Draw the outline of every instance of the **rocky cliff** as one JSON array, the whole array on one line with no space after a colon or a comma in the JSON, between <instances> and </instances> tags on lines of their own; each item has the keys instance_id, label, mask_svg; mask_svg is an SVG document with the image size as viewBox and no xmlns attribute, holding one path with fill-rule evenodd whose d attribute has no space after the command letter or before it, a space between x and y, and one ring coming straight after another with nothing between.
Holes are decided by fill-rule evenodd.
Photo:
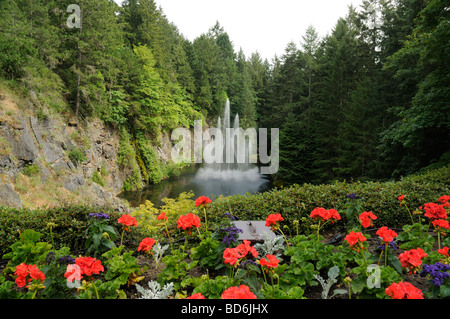
<instances>
[{"instance_id":1,"label":"rocky cliff","mask_svg":"<svg viewBox=\"0 0 450 319\"><path fill-rule=\"evenodd\" d=\"M80 203L100 206L105 205L113 205L120 210L125 210L128 205L116 197L123 185L123 177L117 162L119 137L116 131L103 125L100 120L93 120L85 123L69 120L67 114L50 113L45 109L33 107L33 93L25 99L20 99L7 92L0 92L0 203L17 207L47 207L70 203Z\"/></svg>"}]
</instances>

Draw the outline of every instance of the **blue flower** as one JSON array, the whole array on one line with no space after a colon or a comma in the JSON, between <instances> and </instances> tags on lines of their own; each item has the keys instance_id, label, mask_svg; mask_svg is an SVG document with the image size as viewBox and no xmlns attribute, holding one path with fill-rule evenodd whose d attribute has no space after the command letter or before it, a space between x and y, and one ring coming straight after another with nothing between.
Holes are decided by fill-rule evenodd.
<instances>
[{"instance_id":1,"label":"blue flower","mask_svg":"<svg viewBox=\"0 0 450 319\"><path fill-rule=\"evenodd\" d=\"M450 277L450 273L446 272L450 270L450 265L443 264L439 262L431 265L423 265L420 275L422 278L428 275L433 278L432 279L433 284L438 287L441 286L446 278Z\"/></svg>"},{"instance_id":2,"label":"blue flower","mask_svg":"<svg viewBox=\"0 0 450 319\"><path fill-rule=\"evenodd\" d=\"M105 214L107 213L102 213L98 212L100 213L93 213L89 214L90 219L91 218L104 219L110 219L109 215Z\"/></svg>"},{"instance_id":3,"label":"blue flower","mask_svg":"<svg viewBox=\"0 0 450 319\"><path fill-rule=\"evenodd\" d=\"M66 256L58 258L58 260L57 260L60 264L64 265L69 264L73 264L75 262L75 258L73 258L69 255L66 255Z\"/></svg>"},{"instance_id":4,"label":"blue flower","mask_svg":"<svg viewBox=\"0 0 450 319\"><path fill-rule=\"evenodd\" d=\"M231 226L219 229L219 234L225 233L222 242L226 244L227 245L237 242L238 234L238 233L243 232L242 230L233 225L234 226Z\"/></svg>"},{"instance_id":5,"label":"blue flower","mask_svg":"<svg viewBox=\"0 0 450 319\"><path fill-rule=\"evenodd\" d=\"M346 195L346 197L352 200L358 199L362 198L361 197L354 193L350 193L352 194Z\"/></svg>"}]
</instances>

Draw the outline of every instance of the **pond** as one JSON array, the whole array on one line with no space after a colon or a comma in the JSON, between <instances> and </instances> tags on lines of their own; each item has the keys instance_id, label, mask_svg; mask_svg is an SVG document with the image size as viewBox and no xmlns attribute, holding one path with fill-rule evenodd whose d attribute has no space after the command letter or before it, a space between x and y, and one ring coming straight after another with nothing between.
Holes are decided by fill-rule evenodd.
<instances>
[{"instance_id":1,"label":"pond","mask_svg":"<svg viewBox=\"0 0 450 319\"><path fill-rule=\"evenodd\" d=\"M148 200L152 202L158 208L162 203L162 198L176 198L183 192L193 191L195 199L200 196L206 196L214 200L221 195L225 196L236 195L242 195L246 193L253 193L264 192L272 189L272 182L270 176L260 175L258 167L245 171L239 171L235 170L222 172L212 171L201 166L192 166L183 170L179 176L174 176L157 184L150 185L139 191L122 192L119 197L127 200L131 206L136 207Z\"/></svg>"}]
</instances>

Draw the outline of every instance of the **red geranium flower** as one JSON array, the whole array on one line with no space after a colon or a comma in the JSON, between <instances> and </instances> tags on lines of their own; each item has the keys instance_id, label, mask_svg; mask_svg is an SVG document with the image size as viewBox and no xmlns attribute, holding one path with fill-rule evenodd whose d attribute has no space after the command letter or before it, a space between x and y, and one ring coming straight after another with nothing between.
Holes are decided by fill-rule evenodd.
<instances>
[{"instance_id":1,"label":"red geranium flower","mask_svg":"<svg viewBox=\"0 0 450 319\"><path fill-rule=\"evenodd\" d=\"M270 227L271 227L272 230L274 230L278 227L278 223L279 221L283 221L285 219L280 215L282 214L271 214L266 218L266 222L265 226Z\"/></svg>"},{"instance_id":2,"label":"red geranium flower","mask_svg":"<svg viewBox=\"0 0 450 319\"><path fill-rule=\"evenodd\" d=\"M413 273L414 274L418 271L420 266L422 263L422 258L429 256L424 252L424 250L420 248L416 248L418 249L413 249L404 252L399 255L399 259L401 262L401 266L410 270L409 274Z\"/></svg>"},{"instance_id":3,"label":"red geranium flower","mask_svg":"<svg viewBox=\"0 0 450 319\"><path fill-rule=\"evenodd\" d=\"M16 268L15 275L22 277L26 277L28 274L28 265L24 264L26 263L22 263L16 266Z\"/></svg>"},{"instance_id":4,"label":"red geranium flower","mask_svg":"<svg viewBox=\"0 0 450 319\"><path fill-rule=\"evenodd\" d=\"M246 257L249 252L255 259L258 255L258 253L257 251L254 247L250 245L250 241L246 240L243 240L243 244L238 245L236 248L236 249L241 256L241 258L242 258Z\"/></svg>"},{"instance_id":5,"label":"red geranium flower","mask_svg":"<svg viewBox=\"0 0 450 319\"><path fill-rule=\"evenodd\" d=\"M427 203L424 205L425 215L424 213L425 216L430 218L431 219L447 219L447 213L443 205L436 204L431 202L432 203Z\"/></svg>"},{"instance_id":6,"label":"red geranium flower","mask_svg":"<svg viewBox=\"0 0 450 319\"><path fill-rule=\"evenodd\" d=\"M152 248L156 241L152 238L144 238L141 242L138 248L138 251L144 251L144 252L152 254Z\"/></svg>"},{"instance_id":7,"label":"red geranium flower","mask_svg":"<svg viewBox=\"0 0 450 319\"><path fill-rule=\"evenodd\" d=\"M68 282L72 282L75 280L81 280L82 278L81 270L79 266L75 264L68 264L67 267L66 271L64 275Z\"/></svg>"},{"instance_id":8,"label":"red geranium flower","mask_svg":"<svg viewBox=\"0 0 450 319\"><path fill-rule=\"evenodd\" d=\"M373 220L376 220L377 218L378 217L371 212L363 212L359 217L361 223L364 228L369 228L367 227L373 226Z\"/></svg>"},{"instance_id":9,"label":"red geranium flower","mask_svg":"<svg viewBox=\"0 0 450 319\"><path fill-rule=\"evenodd\" d=\"M450 226L448 221L446 220L439 219L437 220L432 221L432 223L435 228L450 229Z\"/></svg>"},{"instance_id":10,"label":"red geranium flower","mask_svg":"<svg viewBox=\"0 0 450 319\"><path fill-rule=\"evenodd\" d=\"M30 277L33 279L44 281L45 279L45 274L39 270L37 266L35 265L29 265L28 269L29 271Z\"/></svg>"},{"instance_id":11,"label":"red geranium flower","mask_svg":"<svg viewBox=\"0 0 450 319\"><path fill-rule=\"evenodd\" d=\"M334 209L325 210L327 209L321 207L317 207L311 212L310 217L313 218L317 218L321 220L322 222L330 220L330 219L339 220L341 219L341 217L338 212Z\"/></svg>"},{"instance_id":12,"label":"red geranium flower","mask_svg":"<svg viewBox=\"0 0 450 319\"><path fill-rule=\"evenodd\" d=\"M163 212L157 216L157 220L162 220L166 221L169 219L166 217L166 213L164 212Z\"/></svg>"},{"instance_id":13,"label":"red geranium flower","mask_svg":"<svg viewBox=\"0 0 450 319\"><path fill-rule=\"evenodd\" d=\"M263 258L260 259L260 265L269 268L277 268L279 263L279 259L274 256L275 255L269 254L266 256L267 260Z\"/></svg>"},{"instance_id":14,"label":"red geranium flower","mask_svg":"<svg viewBox=\"0 0 450 319\"><path fill-rule=\"evenodd\" d=\"M44 273L40 271L36 265L28 265L24 263L22 263L16 266L16 268L15 275L18 276L15 280L16 285L21 288L23 287L34 279L40 281L44 282L46 278Z\"/></svg>"},{"instance_id":15,"label":"red geranium flower","mask_svg":"<svg viewBox=\"0 0 450 319\"><path fill-rule=\"evenodd\" d=\"M193 227L199 228L201 226L201 222L199 217L191 213L188 213L190 214L180 216L177 222L177 228L181 228L184 230L189 229Z\"/></svg>"},{"instance_id":16,"label":"red geranium flower","mask_svg":"<svg viewBox=\"0 0 450 319\"><path fill-rule=\"evenodd\" d=\"M102 264L101 266L101 261L91 257L79 257L75 259L75 264L79 266L82 275L92 276L94 274L99 274L99 273L104 271L104 268Z\"/></svg>"},{"instance_id":17,"label":"red geranium flower","mask_svg":"<svg viewBox=\"0 0 450 319\"><path fill-rule=\"evenodd\" d=\"M205 297L200 293L196 293L186 299L205 299Z\"/></svg>"},{"instance_id":18,"label":"red geranium flower","mask_svg":"<svg viewBox=\"0 0 450 319\"><path fill-rule=\"evenodd\" d=\"M129 226L138 226L136 218L131 216L127 214L123 214L118 220L118 223L120 223L124 225L126 231L130 231Z\"/></svg>"},{"instance_id":19,"label":"red geranium flower","mask_svg":"<svg viewBox=\"0 0 450 319\"><path fill-rule=\"evenodd\" d=\"M195 204L196 207L199 206L208 204L212 202L211 199L205 196L201 196L196 199Z\"/></svg>"},{"instance_id":20,"label":"red geranium flower","mask_svg":"<svg viewBox=\"0 0 450 319\"><path fill-rule=\"evenodd\" d=\"M423 295L421 290L417 288L410 283L406 282L400 282L398 283L394 283L389 286L385 291L386 294L394 299L424 299Z\"/></svg>"},{"instance_id":21,"label":"red geranium flower","mask_svg":"<svg viewBox=\"0 0 450 319\"><path fill-rule=\"evenodd\" d=\"M438 249L438 253L446 257L450 257L449 254L449 247L443 247L442 249Z\"/></svg>"},{"instance_id":22,"label":"red geranium flower","mask_svg":"<svg viewBox=\"0 0 450 319\"><path fill-rule=\"evenodd\" d=\"M385 226L383 226L375 233L380 236L385 243L390 243L394 238L398 236L396 232L393 230L392 230Z\"/></svg>"},{"instance_id":23,"label":"red geranium flower","mask_svg":"<svg viewBox=\"0 0 450 319\"><path fill-rule=\"evenodd\" d=\"M363 242L367 240L367 239L361 232L357 232L351 231L345 238L346 242L347 241L351 248L359 252L359 249L363 249ZM357 247L355 246L359 243L360 244L359 247Z\"/></svg>"},{"instance_id":24,"label":"red geranium flower","mask_svg":"<svg viewBox=\"0 0 450 319\"><path fill-rule=\"evenodd\" d=\"M244 285L240 285L239 287L231 287L227 289L222 293L221 298L222 299L257 299L255 295L251 292L248 286Z\"/></svg>"},{"instance_id":25,"label":"red geranium flower","mask_svg":"<svg viewBox=\"0 0 450 319\"><path fill-rule=\"evenodd\" d=\"M229 264L230 266L234 266L242 256L240 254L237 250L236 248L226 248L223 253L224 262L225 264Z\"/></svg>"},{"instance_id":26,"label":"red geranium flower","mask_svg":"<svg viewBox=\"0 0 450 319\"><path fill-rule=\"evenodd\" d=\"M450 202L449 204L450 198L450 196L448 195L443 195L445 196L441 196L438 200L439 202L443 204L444 207L450 207Z\"/></svg>"},{"instance_id":27,"label":"red geranium flower","mask_svg":"<svg viewBox=\"0 0 450 319\"><path fill-rule=\"evenodd\" d=\"M405 195L400 195L398 198L398 199L400 202L404 200Z\"/></svg>"}]
</instances>

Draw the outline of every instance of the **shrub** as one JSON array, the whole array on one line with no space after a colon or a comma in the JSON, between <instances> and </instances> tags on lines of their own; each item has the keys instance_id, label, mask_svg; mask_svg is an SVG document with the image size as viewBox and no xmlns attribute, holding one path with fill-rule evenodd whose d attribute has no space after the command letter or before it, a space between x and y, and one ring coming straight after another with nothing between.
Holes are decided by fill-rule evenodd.
<instances>
[{"instance_id":1,"label":"shrub","mask_svg":"<svg viewBox=\"0 0 450 319\"><path fill-rule=\"evenodd\" d=\"M450 166L424 173L403 178L396 182L336 182L324 185L316 185L306 184L302 186L296 185L283 189L276 189L263 193L255 194L237 195L229 197L221 197L213 201L208 211L211 221L217 221L224 212L229 212L241 220L264 220L269 214L280 213L285 220L282 225L292 226L295 219L300 222L300 231L306 232L309 227L302 219L309 216L310 212L317 207L333 208L339 211L343 219L333 227L345 227L347 222L345 215L346 205L350 200L347 195L354 193L361 197L360 202L362 211L371 211L378 216L374 226L385 225L392 228L398 228L409 222L409 216L404 207L400 207L397 197L402 194L406 194L406 199L410 208L417 208L427 202L435 202L443 194L449 193L450 185Z\"/></svg>"},{"instance_id":2,"label":"shrub","mask_svg":"<svg viewBox=\"0 0 450 319\"><path fill-rule=\"evenodd\" d=\"M86 157L83 151L76 147L74 147L69 153L69 158L75 166L78 166L78 164L86 160Z\"/></svg>"},{"instance_id":3,"label":"shrub","mask_svg":"<svg viewBox=\"0 0 450 319\"><path fill-rule=\"evenodd\" d=\"M99 212L99 208L83 206L71 206L57 207L46 209L41 209L13 208L4 206L0 206L0 237L3 241L0 245L0 257L9 252L11 245L19 240L19 235L18 230L23 231L27 229L31 229L42 234L41 241L51 242L50 234L47 225L50 221L57 225L52 229L55 244L57 245L56 249L65 246L71 247L74 250L83 250L86 239L85 236L86 230L89 225L88 220L89 214ZM117 220L120 214L107 207L106 207L100 209L111 217L111 220Z\"/></svg>"},{"instance_id":4,"label":"shrub","mask_svg":"<svg viewBox=\"0 0 450 319\"><path fill-rule=\"evenodd\" d=\"M31 164L33 165L28 165L24 168L22 172L26 175L29 176L33 176L39 174L40 171L38 166L35 164Z\"/></svg>"}]
</instances>

